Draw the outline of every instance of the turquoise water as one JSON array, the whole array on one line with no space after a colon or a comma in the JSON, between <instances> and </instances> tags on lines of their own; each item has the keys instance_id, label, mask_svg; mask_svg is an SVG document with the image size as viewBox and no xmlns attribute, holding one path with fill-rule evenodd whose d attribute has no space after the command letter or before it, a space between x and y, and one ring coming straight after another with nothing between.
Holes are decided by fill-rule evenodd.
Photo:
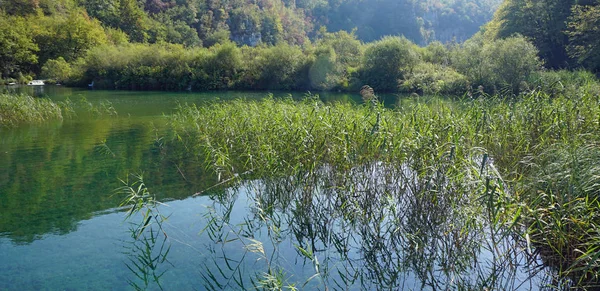
<instances>
[{"instance_id":1,"label":"turquoise water","mask_svg":"<svg viewBox=\"0 0 600 291\"><path fill-rule=\"evenodd\" d=\"M235 187L212 187L219 183L214 174L202 172L204 167L188 163L163 147L166 123L165 114L170 114L179 103L195 103L201 105L216 98L225 101L234 98L263 98L267 93L256 92L178 93L80 90L62 87L24 88L18 89L56 100L84 98L95 104L108 99L119 115L92 117L84 114L58 122L0 130L0 290L132 290L135 286L151 290L243 290L278 280L302 290L414 290L442 288L458 277L466 281L476 281L480 271L484 273L493 256L478 243L459 246L447 245L447 249L417 248L409 242L415 236L430 242L445 229L406 224L391 212L390 205L403 209L402 217L414 215L406 201L390 200L390 194L402 190L372 177L379 170L375 164L363 172L366 184L353 185L364 190L366 205L356 205L347 209L339 206L346 194L328 180L325 172L323 180L311 186L310 199L306 198L306 185L286 180L266 181L247 181ZM149 191L165 204L151 210L168 218L151 225L142 236L133 239L131 229L142 220L139 214L126 220L126 207L119 206L126 195L117 190L131 174L142 174ZM537 289L524 262L518 258L514 261L521 264L507 280L514 279L508 286L523 290ZM429 266L438 266L450 257L480 263L459 273L445 273ZM323 97L326 101L360 102L359 95L335 94ZM358 220L350 218L352 213L361 209L380 219ZM166 261L157 260L145 265L140 262L165 255ZM289 93L279 92L274 96L283 97ZM412 227L418 231L403 233ZM302 93L295 93L294 98L301 98ZM166 236L165 248L160 249ZM476 235L470 239L482 239Z\"/></svg>"},{"instance_id":2,"label":"turquoise water","mask_svg":"<svg viewBox=\"0 0 600 291\"><path fill-rule=\"evenodd\" d=\"M203 289L201 273L204 266L203 257L208 256L201 236L203 207L212 203L212 199L205 197L188 198L193 194L208 187L201 173L191 173L183 177L180 169L171 161L164 159L156 149L157 139L165 122L163 114L170 114L179 103L203 103L217 98L224 100L235 98L263 98L268 94L263 92L178 93L80 90L62 87L22 87L17 91L61 101L68 98L75 102L83 98L95 104L103 100L111 101L119 115L89 118L86 114L58 122L0 130L0 275L0 290L106 290L133 289L127 281L137 279L126 266L130 259L125 253L131 240L129 229L131 221L126 221L124 210L118 207L125 197L114 190L122 186L120 179L125 179L129 173L144 173L145 180L154 195L169 205L165 209L171 216L167 223L171 249L168 260L173 264L161 278L167 290L181 289L194 290ZM233 255L244 248L233 247L230 251ZM277 98L289 93L274 93ZM235 212L244 215L247 209ZM157 289L156 285L149 285L150 289ZM341 95L340 100L349 98Z\"/></svg>"}]
</instances>

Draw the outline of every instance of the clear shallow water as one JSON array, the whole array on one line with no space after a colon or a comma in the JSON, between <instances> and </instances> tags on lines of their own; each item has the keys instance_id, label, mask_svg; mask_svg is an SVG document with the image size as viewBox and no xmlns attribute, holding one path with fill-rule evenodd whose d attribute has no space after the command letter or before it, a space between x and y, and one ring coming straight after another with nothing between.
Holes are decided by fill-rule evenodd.
<instances>
[{"instance_id":1,"label":"clear shallow water","mask_svg":"<svg viewBox=\"0 0 600 291\"><path fill-rule=\"evenodd\" d=\"M234 98L262 98L266 93L221 92L217 93L174 93L78 90L61 87L45 87L41 94L56 100L84 98L93 103L109 100L120 115L95 118L81 116L59 122L0 131L0 285L0 290L133 290L128 281L145 287L131 262L144 254L132 251L131 222L139 222L139 215L126 222L124 209L118 207L124 197L115 191L129 173L143 173L150 192L168 205L158 209L169 218L163 223L170 247L166 262L157 265L156 273L164 273L159 282L167 290L246 289L266 272L282 272L281 278L303 290L343 289L358 290L383 288L420 290L419 267L408 260L423 262L431 256L443 259L442 250L434 248L417 249L423 256L415 256L406 250L413 247L405 234L394 230L390 204L404 206L402 200L391 203L386 197L394 185L376 185L375 196L356 200L370 203L345 209L338 204L345 196L335 191L334 185L320 184L322 194L306 201L301 185L279 181L247 183L236 189L216 189L202 197L190 197L195 193L217 184L215 178L196 165L185 165L161 153L160 138L165 122L163 115L172 112L177 103L203 103L217 96L223 100ZM353 212L362 211L388 218L375 222L349 219ZM358 96L340 95L329 99L358 102ZM413 235L424 233L424 242L437 236L423 231L417 226ZM403 217L420 217L406 208ZM300 248L316 254L311 258L301 254ZM152 290L160 289L156 283L150 282L147 287ZM482 260L490 260L489 252L482 251ZM151 254L161 254L154 242ZM451 247L443 252L459 250ZM518 274L525 279L527 272Z\"/></svg>"},{"instance_id":2,"label":"clear shallow water","mask_svg":"<svg viewBox=\"0 0 600 291\"><path fill-rule=\"evenodd\" d=\"M75 102L83 97L95 104L103 100L109 100L120 115L91 118L84 115L58 122L0 130L0 262L0 290L106 290L133 289L127 282L136 278L125 264L130 261L125 253L130 242L129 222L125 221L124 211L117 209L124 197L115 191L129 173L143 173L149 188L162 201L169 201L169 238L173 241L168 260L174 263L163 276L167 289L201 290L202 256L207 256L199 233L202 227L201 213L206 210L199 206L212 202L208 197L187 198L197 191L207 188L201 174L182 177L180 170L173 162L162 158L156 147L158 133L164 124L163 114L171 113L178 103L201 103L218 98L224 100L236 98L264 98L267 93L222 92L218 93L177 93L110 91L91 91L47 86L11 88L6 90L26 93L61 101L68 98ZM235 247L229 251L233 254L244 249ZM287 93L275 93L276 96L287 96ZM236 213L247 214L247 209Z\"/></svg>"}]
</instances>

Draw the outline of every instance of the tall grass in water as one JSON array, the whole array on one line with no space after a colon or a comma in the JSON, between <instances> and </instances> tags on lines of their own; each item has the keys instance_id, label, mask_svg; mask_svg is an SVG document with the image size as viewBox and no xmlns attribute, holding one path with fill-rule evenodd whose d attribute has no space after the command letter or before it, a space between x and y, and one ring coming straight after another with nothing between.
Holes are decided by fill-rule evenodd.
<instances>
[{"instance_id":1,"label":"tall grass in water","mask_svg":"<svg viewBox=\"0 0 600 291\"><path fill-rule=\"evenodd\" d=\"M534 244L541 247L537 249L541 257L555 269L557 275L553 280L558 284L565 286L579 286L600 287L600 231L598 227L600 223L600 167L598 163L600 159L600 152L598 144L588 144L580 146L559 145L549 149L540 155L536 161L528 165L532 174L526 178L523 184L523 194L529 201L528 209L529 235Z\"/></svg>"},{"instance_id":2,"label":"tall grass in water","mask_svg":"<svg viewBox=\"0 0 600 291\"><path fill-rule=\"evenodd\" d=\"M487 266L492 270L500 270L512 264L504 256L510 252L528 255L540 255L560 279L555 285L584 287L592 284L600 271L595 250L598 221L589 217L598 209L592 188L581 188L580 193L554 203L564 192L559 184L537 182L550 179L538 169L554 164L582 176L575 167L580 163L546 162L555 148L586 149L585 145L598 144L600 135L600 101L597 94L583 91L573 97L534 91L516 100L485 98L453 102L437 99L424 99L417 102L404 101L395 109L387 109L375 103L358 106L342 103L324 104L314 97L298 102L270 98L260 101L238 101L212 104L205 107L184 106L171 118L176 140L223 179L293 179L309 185L317 185L324 172L337 173L329 181L360 175L364 172L385 178L397 173L414 173L414 181L420 181L409 191L415 195L425 188L427 195L415 200L413 208L418 209L410 219L422 218L428 223L412 223L417 233L424 231L423 225L447 225L447 234L454 233L450 225L463 225L458 234L476 234L484 226L490 229L483 234L495 239L478 241L492 251L498 253L500 241L515 237L517 245L507 247ZM475 282L465 279L466 273L456 272L446 277L454 283L463 282L463 286L504 286L497 272L487 273L482 271ZM464 222L448 224L433 218L439 211L472 213L477 223ZM350 203L368 204L372 197L363 197L352 203L357 184L351 183L345 187L336 184ZM418 246L446 245L449 241L445 239L419 241ZM423 273L422 278L436 289L431 273ZM387 170L378 174L370 170L375 163ZM486 169L491 163L497 170L489 178ZM589 177L598 175L596 168L588 167ZM301 198L310 200L315 194L309 191ZM389 191L385 194L393 198L398 196L397 192ZM397 186L412 185L410 178ZM452 185L473 185L460 187L450 192ZM463 204L480 206L472 208L458 207ZM565 220L577 224L577 228L567 225ZM436 209L445 200L449 201L445 207ZM466 260L466 266L480 263ZM428 258L422 257L419 261L426 263ZM565 209L559 213L556 205ZM543 237L549 231L553 237ZM459 196L454 201L448 196Z\"/></svg>"},{"instance_id":3,"label":"tall grass in water","mask_svg":"<svg viewBox=\"0 0 600 291\"><path fill-rule=\"evenodd\" d=\"M12 127L27 123L40 123L51 120L61 120L64 118L69 118L75 116L77 112L83 112L94 117L105 116L115 116L118 114L110 101L106 100L101 101L97 104L93 104L83 97L76 101L71 101L69 98L64 101L57 102L44 98L36 98L28 95L20 94L0 94L0 128L5 127Z\"/></svg>"},{"instance_id":4,"label":"tall grass in water","mask_svg":"<svg viewBox=\"0 0 600 291\"><path fill-rule=\"evenodd\" d=\"M130 175L124 180L120 181L124 184L116 191L125 197L120 206L128 207L127 212L126 219L131 220L134 218L139 220L131 222L130 232L132 241L127 242L125 253L128 255L129 262L125 264L134 276L134 279L129 279L128 282L135 290L146 290L154 284L162 291L161 279L167 270L162 266L169 263L167 259L170 248L170 242L166 233L163 228L163 224L168 218L160 213L158 207L161 203L149 192L143 178L143 174L138 175Z\"/></svg>"},{"instance_id":5,"label":"tall grass in water","mask_svg":"<svg viewBox=\"0 0 600 291\"><path fill-rule=\"evenodd\" d=\"M0 94L0 127L10 127L25 123L40 123L48 120L59 119L63 118L61 107L56 103L48 99L36 98L27 95L7 94Z\"/></svg>"}]
</instances>

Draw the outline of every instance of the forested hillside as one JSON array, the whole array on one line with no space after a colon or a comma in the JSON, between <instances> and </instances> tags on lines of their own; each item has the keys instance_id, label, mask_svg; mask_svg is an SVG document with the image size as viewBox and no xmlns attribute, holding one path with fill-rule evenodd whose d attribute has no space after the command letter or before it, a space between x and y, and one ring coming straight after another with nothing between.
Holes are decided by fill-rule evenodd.
<instances>
[{"instance_id":1,"label":"forested hillside","mask_svg":"<svg viewBox=\"0 0 600 291\"><path fill-rule=\"evenodd\" d=\"M531 40L540 52L540 56L545 62L546 66L554 68L569 68L582 67L598 72L600 68L600 1L596 0L506 0L498 10L491 22L487 25L485 34L490 39L504 38L516 34L520 34Z\"/></svg>"},{"instance_id":2,"label":"forested hillside","mask_svg":"<svg viewBox=\"0 0 600 291\"><path fill-rule=\"evenodd\" d=\"M386 35L403 35L416 44L424 45L435 40L445 41L465 41L490 19L501 0L339 0L113 0L0 0L0 66L0 78L18 78L27 75L41 73L42 66L49 60L63 59L70 63L81 57L91 48L106 44L145 43L166 43L181 44L187 47L207 47L230 40L240 45L272 45L284 42L288 44L303 46L324 35L325 31L354 30L357 39L367 42L377 40Z\"/></svg>"}]
</instances>

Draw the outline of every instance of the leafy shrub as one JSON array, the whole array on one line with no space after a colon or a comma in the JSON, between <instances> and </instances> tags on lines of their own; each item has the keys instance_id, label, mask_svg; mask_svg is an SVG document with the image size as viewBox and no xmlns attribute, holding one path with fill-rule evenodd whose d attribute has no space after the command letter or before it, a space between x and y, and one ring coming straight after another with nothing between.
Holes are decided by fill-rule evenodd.
<instances>
[{"instance_id":1,"label":"leafy shrub","mask_svg":"<svg viewBox=\"0 0 600 291\"><path fill-rule=\"evenodd\" d=\"M435 64L445 65L449 65L450 52L447 47L440 42L436 41L431 43L427 46L421 49L420 51L423 61Z\"/></svg>"},{"instance_id":2,"label":"leafy shrub","mask_svg":"<svg viewBox=\"0 0 600 291\"><path fill-rule=\"evenodd\" d=\"M241 89L268 89L285 90L296 89L306 83L307 76L303 72L303 68L307 62L307 58L299 47L281 43L275 46L254 48L245 50L245 61L248 65L247 69L243 74L242 78L243 82L240 86Z\"/></svg>"},{"instance_id":3,"label":"leafy shrub","mask_svg":"<svg viewBox=\"0 0 600 291\"><path fill-rule=\"evenodd\" d=\"M56 58L58 59L48 60L42 68L42 77L56 82L63 82L69 79L71 74L71 66L61 57Z\"/></svg>"},{"instance_id":4,"label":"leafy shrub","mask_svg":"<svg viewBox=\"0 0 600 291\"><path fill-rule=\"evenodd\" d=\"M422 62L414 68L414 69L411 73L407 74L406 79L401 81L398 88L403 92L425 94L433 94L444 93L460 95L465 93L469 87L469 83L466 77L449 67L427 62Z\"/></svg>"},{"instance_id":5,"label":"leafy shrub","mask_svg":"<svg viewBox=\"0 0 600 291\"><path fill-rule=\"evenodd\" d=\"M398 80L404 79L405 74L409 73L419 61L419 56L416 51L416 45L403 37L384 37L384 38L369 45L366 50L363 59L363 65L361 75L361 80L372 87L377 91L393 91L397 90Z\"/></svg>"},{"instance_id":6,"label":"leafy shrub","mask_svg":"<svg viewBox=\"0 0 600 291\"><path fill-rule=\"evenodd\" d=\"M451 65L459 72L465 75L472 84L476 86L483 86L488 91L495 91L506 89L512 93L517 93L522 82L527 80L532 73L540 69L541 63L538 57L538 51L531 43L521 36L516 36L500 40L485 42L481 36L475 37L461 45L454 47L451 53Z\"/></svg>"},{"instance_id":7,"label":"leafy shrub","mask_svg":"<svg viewBox=\"0 0 600 291\"><path fill-rule=\"evenodd\" d=\"M316 57L309 70L309 76L311 87L320 90L329 90L339 85L339 84L342 79L343 70L338 62L336 51L330 47L328 48L321 48L316 53Z\"/></svg>"}]
</instances>

